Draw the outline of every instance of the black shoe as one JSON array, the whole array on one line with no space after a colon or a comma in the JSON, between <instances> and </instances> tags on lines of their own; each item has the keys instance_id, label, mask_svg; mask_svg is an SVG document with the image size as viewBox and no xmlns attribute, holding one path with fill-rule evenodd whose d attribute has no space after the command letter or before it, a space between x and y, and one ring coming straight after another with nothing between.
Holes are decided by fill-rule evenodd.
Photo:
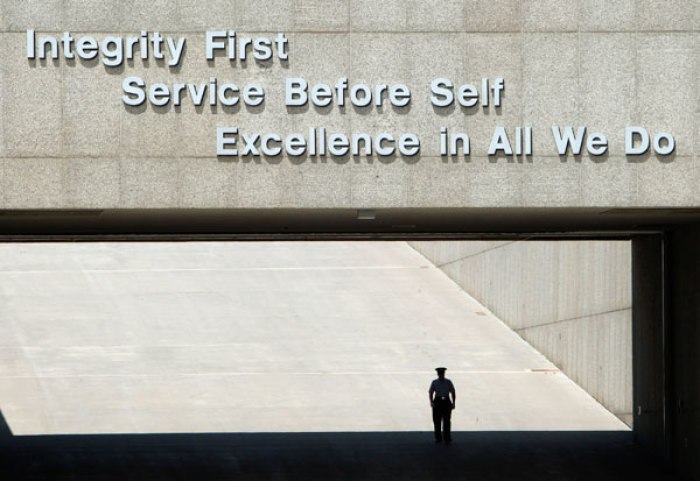
<instances>
[{"instance_id":1,"label":"black shoe","mask_svg":"<svg viewBox=\"0 0 700 481\"><path fill-rule=\"evenodd\" d=\"M440 439L436 439L435 442L437 444L439 444L443 441Z\"/></svg>"}]
</instances>

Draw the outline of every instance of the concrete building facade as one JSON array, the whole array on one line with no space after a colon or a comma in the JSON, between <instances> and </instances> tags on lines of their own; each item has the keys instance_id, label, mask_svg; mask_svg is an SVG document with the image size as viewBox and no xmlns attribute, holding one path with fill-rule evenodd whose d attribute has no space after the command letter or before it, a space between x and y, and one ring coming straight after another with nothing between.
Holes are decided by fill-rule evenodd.
<instances>
[{"instance_id":1,"label":"concrete building facade","mask_svg":"<svg viewBox=\"0 0 700 481\"><path fill-rule=\"evenodd\" d=\"M323 1L279 2L189 2L166 0L145 6L127 2L2 2L3 112L2 145L2 200L4 209L227 209L566 208L603 210L638 207L685 207L698 205L696 154L696 5L695 1L443 2L338 2L331 8ZM217 156L217 127L239 128L242 134L308 135L308 129L326 127L327 134L418 135L421 145L417 155L335 155ZM187 87L178 106L174 98L175 83L209 86L211 78L240 87L254 83L265 91L261 105L209 105L209 91L198 107ZM229 60L226 48L216 48L213 60L207 60L206 32L225 32L213 41L227 43L229 29L242 38L274 40L279 32L287 38L285 61L275 54L268 60L256 60L249 45L247 60ZM410 104L392 106L385 91L381 107L349 105L353 86L404 85L410 89ZM649 132L651 145L659 133L672 134L676 148L668 155L655 154L652 146L642 155L625 155L625 128L638 126ZM331 105L285 105L285 83L288 78L303 78L311 89L321 83L331 87ZM156 83L166 86L171 96L161 107L148 100L135 107L124 102L124 82L131 77L142 80L147 93ZM505 129L514 153L517 127L531 127L531 155L507 155L505 149L488 156L497 126ZM580 155L559 155L551 127L588 128ZM443 127L451 134L467 133L471 144L470 155L440 155L440 134ZM438 79L450 80L455 98L466 84L466 108L456 99L443 108L434 104L432 83ZM606 137L610 148L598 156L585 149L596 131ZM110 38L123 44L122 63L111 67L102 49L116 50ZM167 39L185 42L179 61L172 67ZM335 84L346 76L345 106L338 106ZM504 79L499 106L493 89L498 78ZM156 31L162 38L160 60L153 43ZM66 31L73 40L67 53L61 40ZM56 49L41 43L42 36L58 42ZM128 37L138 40L128 60ZM33 52L29 53L28 31L34 31Z\"/></svg>"},{"instance_id":2,"label":"concrete building facade","mask_svg":"<svg viewBox=\"0 0 700 481\"><path fill-rule=\"evenodd\" d=\"M345 237L524 239L632 239L631 297L623 298L621 283L609 291L612 309L631 315L631 346L610 345L610 353L632 352L634 426L637 438L682 475L700 477L697 379L698 283L697 225L700 221L699 54L700 3L696 0L558 0L366 1L193 1L1 0L0 11L0 233L5 240L120 238L139 235L300 238ZM624 419L629 419L630 394L588 387ZM609 384L587 374L588 363L561 353L561 360L589 386ZM561 319L554 311L514 326L535 344L551 342L534 334L533 324ZM498 250L528 263L530 246L519 244ZM604 266L627 254L608 246L597 264ZM560 269L581 265L588 255L572 247L572 257ZM566 306L571 315L592 316L600 312ZM480 276L503 276L486 268ZM622 319L615 336L627 333ZM572 285L571 303L581 300Z\"/></svg>"}]
</instances>

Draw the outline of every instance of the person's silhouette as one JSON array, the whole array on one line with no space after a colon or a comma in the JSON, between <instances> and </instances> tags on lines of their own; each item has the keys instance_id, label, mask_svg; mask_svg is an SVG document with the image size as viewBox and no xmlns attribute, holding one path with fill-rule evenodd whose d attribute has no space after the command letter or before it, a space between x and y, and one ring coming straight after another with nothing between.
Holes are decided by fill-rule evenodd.
<instances>
[{"instance_id":1,"label":"person's silhouette","mask_svg":"<svg viewBox=\"0 0 700 481\"><path fill-rule=\"evenodd\" d=\"M445 378L446 367L438 367L436 370L438 374L438 378L432 381L429 391L430 404L432 408L432 412L434 427L435 442L440 443L444 439L446 444L451 443L451 411L455 408L456 394L453 383L449 379Z\"/></svg>"}]
</instances>

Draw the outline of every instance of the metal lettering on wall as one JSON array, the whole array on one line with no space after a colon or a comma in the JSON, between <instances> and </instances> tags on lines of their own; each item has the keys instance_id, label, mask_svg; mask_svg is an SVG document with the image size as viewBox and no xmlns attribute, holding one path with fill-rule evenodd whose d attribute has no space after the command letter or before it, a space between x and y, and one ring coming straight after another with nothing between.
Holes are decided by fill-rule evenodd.
<instances>
[{"instance_id":1,"label":"metal lettering on wall","mask_svg":"<svg viewBox=\"0 0 700 481\"><path fill-rule=\"evenodd\" d=\"M213 147L219 157L274 157L284 154L291 157L315 156L352 157L365 156L417 158L424 147L433 155L469 157L473 152L469 132L453 132L445 126L439 126L430 140L421 138L416 132L334 132L324 125L311 126L307 131L286 133L245 131L237 125L215 127ZM109 69L126 68L125 64L137 58L146 61L153 59L173 68L181 66L186 55L187 38L163 36L158 32L141 31L138 36L106 36L100 39L87 35L76 38L68 31L61 36L37 35L35 30L26 30L26 55L30 62L52 59L100 61ZM239 84L213 76L197 82L149 82L140 76L126 76L122 82L121 100L125 106L178 107L187 102L197 108L207 105L212 109L237 106L260 107L268 101L268 91L258 83ZM370 85L340 76L332 82L310 84L304 77L290 76L284 79L284 98L271 100L281 102L289 110L317 107L374 109L381 114L383 108L409 109L415 90L404 83L379 83ZM551 135L553 151L561 156L589 154L594 162L605 162L609 149L609 139L603 132L589 132L585 125L553 125L550 132L534 132L531 126L495 126L489 145L478 146L479 153L486 153L491 161L499 156L518 157L520 161L533 162L533 135ZM204 32L204 48L206 61L214 63L219 58L245 65L247 61L269 69L275 60L283 64L289 60L289 38L282 32L273 38L240 36L233 30ZM507 81L503 77L483 78L474 83L461 83L439 76L428 85L416 87L435 109L442 111L458 106L473 113L481 109L501 109ZM672 161L676 145L674 135L667 132L649 132L644 126L630 126L615 134L624 140L624 152L630 162L653 150L663 161Z\"/></svg>"}]
</instances>

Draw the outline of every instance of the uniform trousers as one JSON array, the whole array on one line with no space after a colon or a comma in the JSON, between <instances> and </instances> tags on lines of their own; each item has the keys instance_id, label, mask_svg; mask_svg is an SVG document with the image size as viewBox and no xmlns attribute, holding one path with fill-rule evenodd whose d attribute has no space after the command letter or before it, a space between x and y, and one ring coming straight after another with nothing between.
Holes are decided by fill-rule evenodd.
<instances>
[{"instance_id":1,"label":"uniform trousers","mask_svg":"<svg viewBox=\"0 0 700 481\"><path fill-rule=\"evenodd\" d=\"M435 397L433 404L432 412L433 418L435 440L439 442L444 439L447 443L451 442L451 421L452 405L449 398L443 398Z\"/></svg>"}]
</instances>

